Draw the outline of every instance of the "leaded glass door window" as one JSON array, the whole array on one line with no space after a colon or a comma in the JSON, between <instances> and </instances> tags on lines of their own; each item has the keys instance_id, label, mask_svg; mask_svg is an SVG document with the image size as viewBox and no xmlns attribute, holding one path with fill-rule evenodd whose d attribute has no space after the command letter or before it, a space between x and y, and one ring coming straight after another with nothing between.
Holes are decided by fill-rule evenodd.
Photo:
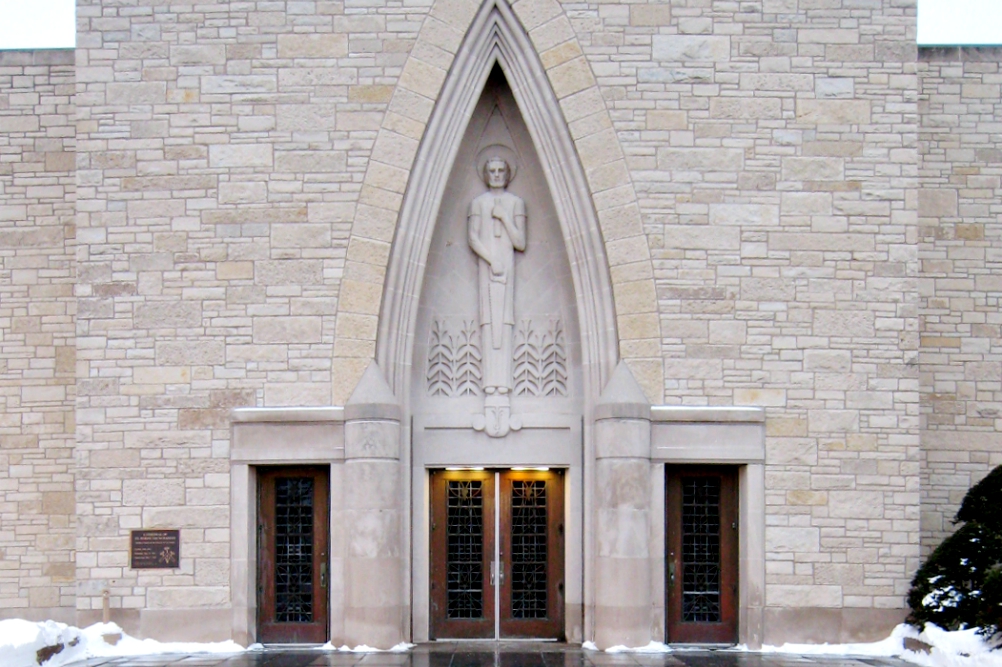
<instances>
[{"instance_id":1,"label":"leaded glass door window","mask_svg":"<svg viewBox=\"0 0 1002 667\"><path fill-rule=\"evenodd\" d=\"M563 630L563 502L562 471L518 470L489 471L454 470L432 472L431 599L432 637L437 639L460 638L561 638Z\"/></svg>"},{"instance_id":2,"label":"leaded glass door window","mask_svg":"<svg viewBox=\"0 0 1002 667\"><path fill-rule=\"evenodd\" d=\"M328 581L329 470L321 467L259 468L258 477L258 641L265 643L322 643L328 640Z\"/></svg>"},{"instance_id":3,"label":"leaded glass door window","mask_svg":"<svg viewBox=\"0 0 1002 667\"><path fill-rule=\"evenodd\" d=\"M738 531L737 474L733 467L687 467L669 467L666 478L666 608L668 641L675 643L700 643L733 644L737 638Z\"/></svg>"}]
</instances>

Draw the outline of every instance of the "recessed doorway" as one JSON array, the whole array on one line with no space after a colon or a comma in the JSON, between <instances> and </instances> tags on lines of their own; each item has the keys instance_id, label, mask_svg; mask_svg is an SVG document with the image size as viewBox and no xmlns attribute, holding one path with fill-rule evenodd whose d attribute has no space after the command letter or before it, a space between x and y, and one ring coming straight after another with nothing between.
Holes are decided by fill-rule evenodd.
<instances>
[{"instance_id":1,"label":"recessed doorway","mask_svg":"<svg viewBox=\"0 0 1002 667\"><path fill-rule=\"evenodd\" d=\"M323 643L328 640L329 494L329 467L304 467L263 467L258 469L258 620L257 641L264 643Z\"/></svg>"},{"instance_id":2,"label":"recessed doorway","mask_svg":"<svg viewBox=\"0 0 1002 667\"><path fill-rule=\"evenodd\" d=\"M431 639L564 639L564 551L563 470L509 469L505 470L447 470L431 472Z\"/></svg>"},{"instance_id":3,"label":"recessed doorway","mask_svg":"<svg viewBox=\"0 0 1002 667\"><path fill-rule=\"evenodd\" d=\"M668 466L666 474L666 633L668 642L684 644L737 644L739 515L738 510L738 469L732 466Z\"/></svg>"}]
</instances>

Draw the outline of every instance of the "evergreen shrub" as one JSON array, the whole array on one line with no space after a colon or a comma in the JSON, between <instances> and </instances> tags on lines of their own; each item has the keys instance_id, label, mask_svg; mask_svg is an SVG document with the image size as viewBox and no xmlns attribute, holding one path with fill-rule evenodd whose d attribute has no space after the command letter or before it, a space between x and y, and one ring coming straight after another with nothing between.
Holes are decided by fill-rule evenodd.
<instances>
[{"instance_id":1,"label":"evergreen shrub","mask_svg":"<svg viewBox=\"0 0 1002 667\"><path fill-rule=\"evenodd\" d=\"M908 597L910 612L907 621L920 628L926 623L932 623L946 630L953 630L977 627L982 635L998 643L1002 629L1002 465L968 491L953 522L964 524L936 548L915 574Z\"/></svg>"}]
</instances>

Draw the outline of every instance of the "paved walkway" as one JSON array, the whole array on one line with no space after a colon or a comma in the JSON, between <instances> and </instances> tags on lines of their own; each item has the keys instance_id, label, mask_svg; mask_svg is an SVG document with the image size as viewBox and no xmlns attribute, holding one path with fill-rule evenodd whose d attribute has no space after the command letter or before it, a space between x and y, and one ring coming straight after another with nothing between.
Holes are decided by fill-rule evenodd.
<instances>
[{"instance_id":1,"label":"paved walkway","mask_svg":"<svg viewBox=\"0 0 1002 667\"><path fill-rule=\"evenodd\" d=\"M231 655L182 654L135 657L101 658L75 663L71 667L904 667L911 664L892 658L799 656L784 654L762 654L725 650L680 650L670 654L612 654L582 650L577 646L537 643L486 643L440 643L420 645L408 653L330 653L307 649L274 648Z\"/></svg>"}]
</instances>

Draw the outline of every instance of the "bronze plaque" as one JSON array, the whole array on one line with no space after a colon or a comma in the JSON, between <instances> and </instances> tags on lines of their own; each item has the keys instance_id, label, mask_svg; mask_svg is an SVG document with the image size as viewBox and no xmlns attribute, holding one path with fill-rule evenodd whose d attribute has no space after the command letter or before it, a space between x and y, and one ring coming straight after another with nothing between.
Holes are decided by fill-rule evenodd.
<instances>
[{"instance_id":1,"label":"bronze plaque","mask_svg":"<svg viewBox=\"0 0 1002 667\"><path fill-rule=\"evenodd\" d=\"M179 568L180 552L180 530L132 530L131 535L131 569L172 568Z\"/></svg>"}]
</instances>

